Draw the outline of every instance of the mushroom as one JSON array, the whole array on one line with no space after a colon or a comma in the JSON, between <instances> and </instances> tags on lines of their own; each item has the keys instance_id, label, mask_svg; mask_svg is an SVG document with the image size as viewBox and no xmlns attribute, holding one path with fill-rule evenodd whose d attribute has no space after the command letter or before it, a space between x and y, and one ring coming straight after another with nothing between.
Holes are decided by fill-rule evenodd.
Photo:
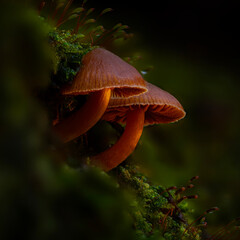
<instances>
[{"instance_id":1,"label":"mushroom","mask_svg":"<svg viewBox=\"0 0 240 240\"><path fill-rule=\"evenodd\" d=\"M54 132L56 133L63 142L68 142L83 134L96 124L102 116L106 109L111 96L128 97L140 94L147 91L145 82L140 73L132 66L114 54L102 48L96 48L83 56L81 67L71 85L66 86L62 91L62 95L83 95L90 94L90 95L86 103L77 111L67 118L61 121L53 127Z\"/></svg>"},{"instance_id":2,"label":"mushroom","mask_svg":"<svg viewBox=\"0 0 240 240\"><path fill-rule=\"evenodd\" d=\"M141 136L144 126L153 124L164 123L169 123L177 121L181 119L185 116L185 111L177 99L167 92L147 82L146 84L148 91L140 95L127 98L111 98L107 110L101 119L108 121L122 123L126 123L124 132L120 138L112 147L101 153L90 158L90 163L93 165L100 166L103 170L108 171L116 167L128 157L134 150Z\"/></svg>"}]
</instances>

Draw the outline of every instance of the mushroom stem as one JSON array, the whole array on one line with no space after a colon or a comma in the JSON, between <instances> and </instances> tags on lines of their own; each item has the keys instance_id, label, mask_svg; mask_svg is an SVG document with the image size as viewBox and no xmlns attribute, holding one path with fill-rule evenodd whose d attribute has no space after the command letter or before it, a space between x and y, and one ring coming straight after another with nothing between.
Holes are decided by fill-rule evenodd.
<instances>
[{"instance_id":1,"label":"mushroom stem","mask_svg":"<svg viewBox=\"0 0 240 240\"><path fill-rule=\"evenodd\" d=\"M111 89L104 89L99 91L98 91L91 94L84 106L67 118L63 120L59 123L53 127L53 130L60 139L65 143L70 141L85 133L98 122L104 113L108 105L110 99L111 93Z\"/></svg>"},{"instance_id":2,"label":"mushroom stem","mask_svg":"<svg viewBox=\"0 0 240 240\"><path fill-rule=\"evenodd\" d=\"M134 150L141 136L143 129L144 125L145 113L144 109L138 108L140 109L130 110L127 114L126 126L123 134L117 142L112 147L101 153L97 155L90 158L90 160L91 164L99 166L105 171L109 171L117 166L127 158Z\"/></svg>"}]
</instances>

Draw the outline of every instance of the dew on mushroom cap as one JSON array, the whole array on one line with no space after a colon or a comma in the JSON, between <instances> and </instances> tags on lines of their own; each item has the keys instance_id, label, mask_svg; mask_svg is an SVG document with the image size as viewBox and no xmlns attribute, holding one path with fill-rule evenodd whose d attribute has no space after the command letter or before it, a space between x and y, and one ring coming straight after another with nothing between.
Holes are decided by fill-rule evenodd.
<instances>
[{"instance_id":1,"label":"dew on mushroom cap","mask_svg":"<svg viewBox=\"0 0 240 240\"><path fill-rule=\"evenodd\" d=\"M53 127L53 129L56 134L64 143L72 140L83 134L96 124L105 111L109 102L111 96L116 96L127 97L140 94L147 91L145 82L138 71L133 67L114 54L102 48L96 48L83 56L81 67L74 80L71 85L69 85L62 89L62 95L81 95L90 94L89 98L82 108L78 110L70 116Z\"/></svg>"},{"instance_id":2,"label":"dew on mushroom cap","mask_svg":"<svg viewBox=\"0 0 240 240\"><path fill-rule=\"evenodd\" d=\"M114 122L127 123L123 134L117 142L112 147L90 159L92 164L100 166L103 170L108 171L116 167L128 157L134 150L141 136L144 125L162 123L168 123L177 121L181 119L185 116L185 111L177 99L167 92L149 83L145 83L149 91L138 96L126 98L111 98L108 108L101 119Z\"/></svg>"}]
</instances>

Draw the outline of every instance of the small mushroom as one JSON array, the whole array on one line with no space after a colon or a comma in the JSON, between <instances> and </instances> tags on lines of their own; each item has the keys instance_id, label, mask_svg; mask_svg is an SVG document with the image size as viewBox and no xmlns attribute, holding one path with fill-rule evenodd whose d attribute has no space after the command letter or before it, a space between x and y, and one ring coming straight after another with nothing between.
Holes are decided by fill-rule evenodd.
<instances>
[{"instance_id":1,"label":"small mushroom","mask_svg":"<svg viewBox=\"0 0 240 240\"><path fill-rule=\"evenodd\" d=\"M103 115L108 105L111 96L128 97L140 94L147 91L145 82L140 73L132 66L114 54L102 48L97 48L87 53L83 58L81 67L74 80L71 85L69 85L62 90L62 95L83 95L90 94L89 98L82 108L77 111L67 118L61 121L52 128L58 137L64 142L68 142L87 132L90 128L94 126Z\"/></svg>"},{"instance_id":2,"label":"small mushroom","mask_svg":"<svg viewBox=\"0 0 240 240\"><path fill-rule=\"evenodd\" d=\"M103 120L121 123L126 123L124 132L120 138L112 147L101 153L90 158L91 164L99 166L106 171L113 169L126 159L134 150L141 136L144 126L146 125L162 123L169 123L177 121L181 119L185 116L185 111L177 99L167 92L149 83L146 83L148 91L142 95L126 98L111 98L107 109L102 118Z\"/></svg>"}]
</instances>

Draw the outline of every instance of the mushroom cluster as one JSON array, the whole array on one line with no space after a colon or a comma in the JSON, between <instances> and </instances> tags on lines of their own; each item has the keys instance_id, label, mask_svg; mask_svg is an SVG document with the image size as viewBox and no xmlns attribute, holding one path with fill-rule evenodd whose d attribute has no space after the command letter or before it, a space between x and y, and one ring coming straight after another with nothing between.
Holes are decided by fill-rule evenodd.
<instances>
[{"instance_id":1,"label":"mushroom cluster","mask_svg":"<svg viewBox=\"0 0 240 240\"><path fill-rule=\"evenodd\" d=\"M88 131L91 128L99 121L107 108L111 96L128 97L140 94L147 91L146 84L139 72L133 67L114 54L102 48L96 48L89 52L83 57L81 67L74 80L71 85L69 85L62 89L62 95L90 95L87 101L82 108L67 118L63 120L54 126L54 131L63 142L68 142L74 139Z\"/></svg>"},{"instance_id":2,"label":"mushroom cluster","mask_svg":"<svg viewBox=\"0 0 240 240\"><path fill-rule=\"evenodd\" d=\"M167 92L145 81L137 70L119 57L105 49L101 48L96 48L83 56L82 65L79 71L71 85L65 87L62 91L62 95L83 95L88 94L90 95L84 106L67 118L61 121L53 127L54 131L63 142L68 142L85 133L97 123L100 119L108 121L126 124L124 132L118 141L112 147L101 153L90 158L90 164L101 167L104 171L108 171L116 167L128 157L134 150L140 138L145 125L163 123L169 123L177 121L181 119L185 116L185 111L177 99Z\"/></svg>"}]
</instances>

